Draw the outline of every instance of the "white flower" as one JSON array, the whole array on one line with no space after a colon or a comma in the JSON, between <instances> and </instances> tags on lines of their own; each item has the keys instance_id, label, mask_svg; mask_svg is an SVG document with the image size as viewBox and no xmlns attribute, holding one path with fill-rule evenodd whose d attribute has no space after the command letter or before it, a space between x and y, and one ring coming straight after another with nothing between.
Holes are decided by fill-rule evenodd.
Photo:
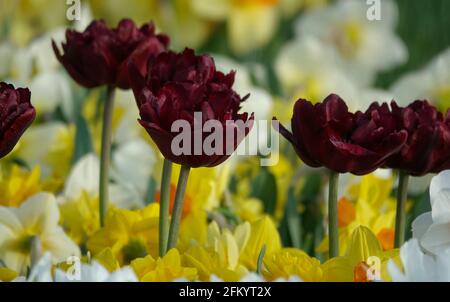
<instances>
[{"instance_id":1,"label":"white flower","mask_svg":"<svg viewBox=\"0 0 450 302\"><path fill-rule=\"evenodd\" d=\"M64 174L63 167L68 167L68 161L70 157L71 148L73 140L73 135L70 126L60 122L49 122L44 124L34 125L25 132L14 151L16 156L22 159L31 166L39 165L41 168L43 176L47 177L55 174L60 176Z\"/></svg>"},{"instance_id":2,"label":"white flower","mask_svg":"<svg viewBox=\"0 0 450 302\"><path fill-rule=\"evenodd\" d=\"M438 104L442 104L446 109L450 104L450 48L449 48L432 61L430 64L421 70L407 74L394 84L391 90L395 96L399 104L405 106L417 99L428 99Z\"/></svg>"},{"instance_id":3,"label":"white flower","mask_svg":"<svg viewBox=\"0 0 450 302\"><path fill-rule=\"evenodd\" d=\"M421 215L413 222L413 233L414 237L419 239L422 247L427 251L436 255L450 247L450 169L442 172L433 178L430 185L430 198L432 211Z\"/></svg>"},{"instance_id":4,"label":"white flower","mask_svg":"<svg viewBox=\"0 0 450 302\"><path fill-rule=\"evenodd\" d=\"M356 109L360 107L359 102L358 89L350 78L342 71L343 69L338 57L334 51L325 45L316 38L309 36L295 40L285 45L281 50L275 64L275 70L278 78L286 94L293 99L304 98L314 102L320 102L332 92L340 95L346 102L351 109Z\"/></svg>"},{"instance_id":5,"label":"white flower","mask_svg":"<svg viewBox=\"0 0 450 302\"><path fill-rule=\"evenodd\" d=\"M109 185L110 200L117 206L121 208L138 208L144 205L144 199L152 167L155 161L153 151L147 143L140 139L136 139L124 145L120 146L113 155L111 170L111 178L116 182ZM64 191L59 201L62 203L79 198L83 191L93 197L98 196L99 188L100 161L96 154L88 154L83 157L75 164L70 173L65 185Z\"/></svg>"},{"instance_id":6,"label":"white flower","mask_svg":"<svg viewBox=\"0 0 450 302\"><path fill-rule=\"evenodd\" d=\"M63 230L58 224L60 216L56 201L53 195L48 193L40 193L25 201L20 208L16 208L0 207L0 257L7 267L23 274L30 264L31 245L34 237L38 237L41 244L42 252L51 252L53 256L52 259L54 263L60 262L73 255L78 256L80 255L79 247L65 234Z\"/></svg>"},{"instance_id":7,"label":"white flower","mask_svg":"<svg viewBox=\"0 0 450 302\"><path fill-rule=\"evenodd\" d=\"M115 271L111 273L97 261L93 261L89 264L82 263L79 268L80 268L80 274L78 279L76 274L69 274L66 272L59 270L60 269L55 270L55 276L54 281L57 282L138 282L138 279L132 268L127 266Z\"/></svg>"},{"instance_id":8,"label":"white flower","mask_svg":"<svg viewBox=\"0 0 450 302\"><path fill-rule=\"evenodd\" d=\"M403 269L400 269L393 260L390 260L388 264L388 271L391 277L394 282L450 282L450 249L442 250L435 256L425 253L421 248L417 239L412 239L401 247L400 254L400 258L402 263Z\"/></svg>"},{"instance_id":9,"label":"white flower","mask_svg":"<svg viewBox=\"0 0 450 302\"><path fill-rule=\"evenodd\" d=\"M392 0L382 0L380 7L380 20L370 21L367 17L368 6L365 1L357 0L348 0L344 1L336 1L333 5L310 11L300 17L296 25L296 31L299 38L308 35L312 35L334 49L345 64L347 73L356 81L364 86L372 83L377 72L386 70L406 61L408 56L404 43L396 36L394 32L398 17L397 7Z\"/></svg>"},{"instance_id":10,"label":"white flower","mask_svg":"<svg viewBox=\"0 0 450 302\"><path fill-rule=\"evenodd\" d=\"M255 119L254 128L239 146L237 152L239 154L244 154L243 150L248 152L244 153L250 155L257 155L259 150L267 146L268 136L268 131L262 131L266 129L258 129L257 125L259 121L264 121L271 120L271 116L273 105L272 96L266 91L253 85L249 71L246 66L239 64L224 56L214 55L214 59L216 63L217 69L226 72L233 70L237 71L235 80L234 89L243 97L250 93L249 97L242 105L241 113L242 112L254 113ZM266 126L269 130L272 124L268 122ZM255 144L250 144L247 142L258 142Z\"/></svg>"},{"instance_id":11,"label":"white flower","mask_svg":"<svg viewBox=\"0 0 450 302\"><path fill-rule=\"evenodd\" d=\"M403 267L403 271L395 264L393 260L389 260L388 267L388 271L391 277L394 282L415 282L434 281L436 278L434 270L435 270L435 263L433 257L424 253L420 248L418 241L414 239L406 243L401 247L400 256Z\"/></svg>"},{"instance_id":12,"label":"white flower","mask_svg":"<svg viewBox=\"0 0 450 302\"><path fill-rule=\"evenodd\" d=\"M138 279L132 268L127 266L117 270L111 273L97 261L93 261L89 264L81 263L79 265L74 263L72 267L70 267L68 271L63 271L59 269L55 270L53 279L52 272L52 256L50 253L46 253L31 270L28 278L20 277L14 280L14 282L137 282Z\"/></svg>"}]
</instances>

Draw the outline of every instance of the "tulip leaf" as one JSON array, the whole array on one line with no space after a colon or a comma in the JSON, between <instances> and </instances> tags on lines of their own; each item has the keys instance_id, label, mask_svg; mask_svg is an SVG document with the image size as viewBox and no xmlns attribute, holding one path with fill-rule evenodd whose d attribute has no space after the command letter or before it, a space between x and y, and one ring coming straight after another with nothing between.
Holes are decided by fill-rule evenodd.
<instances>
[{"instance_id":1,"label":"tulip leaf","mask_svg":"<svg viewBox=\"0 0 450 302\"><path fill-rule=\"evenodd\" d=\"M265 213L272 215L275 213L276 204L277 200L277 186L275 176L271 173L269 171L266 167L262 167L260 173L256 177L253 183L252 192L252 196L261 200L264 205L264 209Z\"/></svg>"},{"instance_id":2,"label":"tulip leaf","mask_svg":"<svg viewBox=\"0 0 450 302\"><path fill-rule=\"evenodd\" d=\"M301 214L298 209L298 201L295 195L295 191L294 187L290 187L288 191L287 201L285 206L284 213L283 217L280 223L279 230L282 241L284 246L291 246L297 248L302 248L302 221Z\"/></svg>"},{"instance_id":3,"label":"tulip leaf","mask_svg":"<svg viewBox=\"0 0 450 302\"><path fill-rule=\"evenodd\" d=\"M75 137L74 150L72 160L73 164L77 162L80 158L89 153L93 152L93 148L92 143L91 134L86 121L82 115L78 115L76 119L76 132Z\"/></svg>"}]
</instances>

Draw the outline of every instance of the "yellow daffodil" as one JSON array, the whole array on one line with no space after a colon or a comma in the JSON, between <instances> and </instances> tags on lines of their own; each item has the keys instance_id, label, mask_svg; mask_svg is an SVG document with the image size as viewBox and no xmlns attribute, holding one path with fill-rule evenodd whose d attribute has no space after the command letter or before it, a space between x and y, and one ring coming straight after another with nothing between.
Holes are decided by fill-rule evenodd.
<instances>
[{"instance_id":1,"label":"yellow daffodil","mask_svg":"<svg viewBox=\"0 0 450 302\"><path fill-rule=\"evenodd\" d=\"M0 1L0 16L2 20L8 18L9 21L10 35L11 40L20 45L25 45L34 37L48 30L67 23L66 16L66 11L67 7L64 1L56 0L24 0L20 1Z\"/></svg>"},{"instance_id":2,"label":"yellow daffodil","mask_svg":"<svg viewBox=\"0 0 450 302\"><path fill-rule=\"evenodd\" d=\"M177 247L181 252L185 251L194 244L204 245L206 243L208 234L208 219L206 211L201 211L197 212L193 212L183 219L180 226L179 237Z\"/></svg>"},{"instance_id":3,"label":"yellow daffodil","mask_svg":"<svg viewBox=\"0 0 450 302\"><path fill-rule=\"evenodd\" d=\"M351 237L346 254L343 256L333 258L324 263L322 267L325 281L350 282L354 281L358 282L373 281L378 281L380 280L371 279L368 273L372 269L379 270L379 279L383 279L387 274L386 270L387 260L395 255L396 251L383 252L381 245L375 235L368 228L361 226L354 230ZM374 272L374 277L376 277L376 272Z\"/></svg>"},{"instance_id":4,"label":"yellow daffodil","mask_svg":"<svg viewBox=\"0 0 450 302\"><path fill-rule=\"evenodd\" d=\"M144 257L149 254L154 256L158 254L158 234L159 204L152 204L143 209L134 211L122 209L111 209L107 215L105 226L98 231L88 240L87 245L88 250L95 255L107 248L111 248L115 256L121 264L128 264L133 260L137 258Z\"/></svg>"},{"instance_id":5,"label":"yellow daffodil","mask_svg":"<svg viewBox=\"0 0 450 302\"><path fill-rule=\"evenodd\" d=\"M111 248L106 248L93 257L97 261L106 268L109 272L113 272L121 268L119 262L114 255L114 254Z\"/></svg>"},{"instance_id":6,"label":"yellow daffodil","mask_svg":"<svg viewBox=\"0 0 450 302\"><path fill-rule=\"evenodd\" d=\"M251 224L251 231L250 236L247 243L242 251L240 256L240 260L245 266L251 270L255 271L257 267L258 258L264 246L266 250L265 255L267 257L281 249L281 240L277 229L274 222L267 216Z\"/></svg>"},{"instance_id":7,"label":"yellow daffodil","mask_svg":"<svg viewBox=\"0 0 450 302\"><path fill-rule=\"evenodd\" d=\"M184 255L185 262L189 265L197 268L200 280L209 281L213 274L225 281L239 281L244 275L248 274L248 270L239 262L240 254L247 243L250 235L250 223L245 223L236 227L233 233L227 229L221 231L216 222L209 224L206 246L195 244L190 247Z\"/></svg>"},{"instance_id":8,"label":"yellow daffodil","mask_svg":"<svg viewBox=\"0 0 450 302\"><path fill-rule=\"evenodd\" d=\"M58 226L59 216L59 211L54 196L48 193L40 193L30 198L21 205L20 208L14 208L0 207L0 258L8 268L20 273L25 273L30 263L30 256L33 242L38 241L42 252L51 252L54 263L64 261L71 256L80 256L80 251L78 247L64 232L62 228Z\"/></svg>"},{"instance_id":9,"label":"yellow daffodil","mask_svg":"<svg viewBox=\"0 0 450 302\"><path fill-rule=\"evenodd\" d=\"M10 269L2 267L0 267L0 282L10 282L17 278L18 277L18 273Z\"/></svg>"},{"instance_id":10,"label":"yellow daffodil","mask_svg":"<svg viewBox=\"0 0 450 302\"><path fill-rule=\"evenodd\" d=\"M284 248L264 258L264 265L265 266L264 275L269 281L272 281L280 278L287 279L293 276L297 276L302 280L306 282L314 282L321 281L323 276L320 261L314 258L309 257L306 253L298 249L290 248Z\"/></svg>"},{"instance_id":11,"label":"yellow daffodil","mask_svg":"<svg viewBox=\"0 0 450 302\"><path fill-rule=\"evenodd\" d=\"M270 40L277 29L280 15L279 6L279 0L192 0L193 11L203 18L214 21L226 21L228 32L230 45L234 52L238 54L244 54L265 45Z\"/></svg>"},{"instance_id":12,"label":"yellow daffodil","mask_svg":"<svg viewBox=\"0 0 450 302\"><path fill-rule=\"evenodd\" d=\"M99 205L99 201L98 197L93 197L88 193L83 191L81 195L76 199L65 201L60 204L61 220L61 224L64 228L69 236L78 244L84 246L86 242L94 233L98 231L100 227L98 209Z\"/></svg>"},{"instance_id":13,"label":"yellow daffodil","mask_svg":"<svg viewBox=\"0 0 450 302\"><path fill-rule=\"evenodd\" d=\"M348 197L344 196L338 201L338 219L339 231L340 255L344 255L348 247L349 239L354 230L360 226L365 226L375 233L382 246L383 250L391 250L394 246L395 203L395 198L390 196L394 180L392 176L386 177L379 176L375 174L370 174L361 178L360 183L351 185L348 191ZM317 249L318 252L328 252L328 236L322 242Z\"/></svg>"},{"instance_id":14,"label":"yellow daffodil","mask_svg":"<svg viewBox=\"0 0 450 302\"><path fill-rule=\"evenodd\" d=\"M25 200L39 192L46 191L53 191L56 189L53 183L49 181L42 182L41 177L41 170L39 166L35 166L31 171L29 171L19 166L14 164L8 172L1 170L0 173L0 205L11 207L19 207Z\"/></svg>"},{"instance_id":15,"label":"yellow daffodil","mask_svg":"<svg viewBox=\"0 0 450 302\"><path fill-rule=\"evenodd\" d=\"M286 156L279 154L278 157L279 159L277 164L269 167L269 170L275 177L277 185L277 197L275 217L280 220L284 213L287 196L287 194L292 177L295 171Z\"/></svg>"},{"instance_id":16,"label":"yellow daffodil","mask_svg":"<svg viewBox=\"0 0 450 302\"><path fill-rule=\"evenodd\" d=\"M234 196L233 201L233 207L235 212L239 218L243 221L253 222L260 219L264 216L264 206L261 200L254 198L249 198L238 196Z\"/></svg>"},{"instance_id":17,"label":"yellow daffodil","mask_svg":"<svg viewBox=\"0 0 450 302\"><path fill-rule=\"evenodd\" d=\"M197 277L197 269L192 267L184 267L181 262L181 257L177 249L172 249L162 258L154 259L150 254L144 258L136 259L130 263L140 281L145 282L169 282L178 279L186 279L193 282Z\"/></svg>"},{"instance_id":18,"label":"yellow daffodil","mask_svg":"<svg viewBox=\"0 0 450 302\"><path fill-rule=\"evenodd\" d=\"M280 0L280 6L284 16L290 17L294 16L299 10L304 9L312 9L323 6L329 1L327 0Z\"/></svg>"}]
</instances>

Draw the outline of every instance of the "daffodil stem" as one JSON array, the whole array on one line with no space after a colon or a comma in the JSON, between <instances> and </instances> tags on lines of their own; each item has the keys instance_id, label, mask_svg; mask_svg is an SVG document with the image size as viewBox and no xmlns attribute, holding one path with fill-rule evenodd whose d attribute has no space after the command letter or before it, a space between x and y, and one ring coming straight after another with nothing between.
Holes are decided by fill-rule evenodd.
<instances>
[{"instance_id":1,"label":"daffodil stem","mask_svg":"<svg viewBox=\"0 0 450 302\"><path fill-rule=\"evenodd\" d=\"M170 189L172 170L172 164L168 159L164 159L162 174L160 194L160 209L159 232L159 253L161 258L166 254L167 250L169 230L169 216L170 194Z\"/></svg>"},{"instance_id":2,"label":"daffodil stem","mask_svg":"<svg viewBox=\"0 0 450 302\"><path fill-rule=\"evenodd\" d=\"M328 215L329 223L328 221L329 229L329 254L330 258L339 256L339 246L338 223L338 211L337 207L338 189L339 174L335 172L330 170L329 175L329 184L328 207Z\"/></svg>"},{"instance_id":3,"label":"daffodil stem","mask_svg":"<svg viewBox=\"0 0 450 302\"><path fill-rule=\"evenodd\" d=\"M178 238L178 233L180 224L184 201L186 187L190 171L190 167L182 166L181 169L178 181L174 204L172 212L172 216L170 228L168 246L168 251L172 248L176 247L177 242Z\"/></svg>"},{"instance_id":4,"label":"daffodil stem","mask_svg":"<svg viewBox=\"0 0 450 302\"><path fill-rule=\"evenodd\" d=\"M114 87L109 86L107 89L106 98L104 105L102 132L101 148L100 167L99 190L99 211L100 225L104 226L109 199L108 192L109 175L110 155L111 151L112 129L112 120L114 104Z\"/></svg>"},{"instance_id":5,"label":"daffodil stem","mask_svg":"<svg viewBox=\"0 0 450 302\"><path fill-rule=\"evenodd\" d=\"M399 179L397 195L397 207L396 211L395 232L395 247L398 248L402 246L404 242L405 237L406 221L406 204L408 188L409 175L403 171L399 171Z\"/></svg>"}]
</instances>

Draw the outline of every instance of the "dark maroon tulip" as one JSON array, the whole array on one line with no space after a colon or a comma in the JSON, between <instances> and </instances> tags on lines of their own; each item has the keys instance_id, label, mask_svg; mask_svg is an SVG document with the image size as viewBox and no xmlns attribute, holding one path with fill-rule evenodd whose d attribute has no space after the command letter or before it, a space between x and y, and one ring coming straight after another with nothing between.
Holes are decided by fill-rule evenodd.
<instances>
[{"instance_id":1,"label":"dark maroon tulip","mask_svg":"<svg viewBox=\"0 0 450 302\"><path fill-rule=\"evenodd\" d=\"M132 20L124 19L119 24L117 28L113 29L109 28L102 20L98 21L93 21L83 33L70 30L66 32L66 43L62 43L63 54L61 54L55 42L52 43L54 51L58 59L64 66L73 79L81 85L87 88L92 88L107 85L124 89L129 89L130 87L128 76L128 66L132 61L141 75L147 74L149 64L151 64L155 57L162 52L166 51L169 43L169 38L164 35L156 35L154 25L150 23L144 25L138 29Z\"/></svg>"},{"instance_id":2,"label":"dark maroon tulip","mask_svg":"<svg viewBox=\"0 0 450 302\"><path fill-rule=\"evenodd\" d=\"M0 82L0 158L2 158L12 151L12 150L24 132L31 124L35 118L36 113L34 107L31 105L30 100L31 94L29 90L25 88L21 88L15 89L13 85L5 84L7 83Z\"/></svg>"},{"instance_id":3,"label":"dark maroon tulip","mask_svg":"<svg viewBox=\"0 0 450 302\"><path fill-rule=\"evenodd\" d=\"M406 142L407 134L404 130L397 131L395 120L387 105L372 104L365 113L360 112L350 113L345 103L339 96L332 94L325 99L323 103L313 104L305 100L299 100L295 105L292 120L292 133L275 121L274 126L287 140L291 142L300 158L308 165L314 167L324 166L335 172L344 173L349 172L358 175L365 175L375 170L384 164L387 158L399 151Z\"/></svg>"},{"instance_id":4,"label":"dark maroon tulip","mask_svg":"<svg viewBox=\"0 0 450 302\"><path fill-rule=\"evenodd\" d=\"M387 162L387 167L394 169L400 169L413 176L421 176L430 173L437 173L450 168L450 115L445 120L442 113L440 112L427 101L416 101L404 108L400 107L393 101L391 106L399 129L405 129L408 133L408 139L406 143L399 153L390 158Z\"/></svg>"},{"instance_id":5,"label":"dark maroon tulip","mask_svg":"<svg viewBox=\"0 0 450 302\"><path fill-rule=\"evenodd\" d=\"M245 113L239 113L242 103L246 98L242 99L232 88L234 81L235 73L231 72L226 75L216 70L214 60L206 55L196 56L193 50L187 49L179 54L169 52L161 54L157 57L147 80L139 76L134 67L130 65L130 76L140 113L141 118L139 121L155 142L166 159L178 164L190 167L213 167L225 161L237 147L250 130L253 124L253 117ZM222 126L220 151L210 155L202 149L196 153L194 144L200 145L212 132L203 132L201 143L195 140L194 133L200 131L195 129L195 113L202 113L202 120L197 123L201 128L207 121L218 121ZM187 121L191 126L191 151L183 154L175 154L171 148L172 140L180 133L171 131L172 123L178 120ZM226 135L227 130L235 133L234 138Z\"/></svg>"}]
</instances>

